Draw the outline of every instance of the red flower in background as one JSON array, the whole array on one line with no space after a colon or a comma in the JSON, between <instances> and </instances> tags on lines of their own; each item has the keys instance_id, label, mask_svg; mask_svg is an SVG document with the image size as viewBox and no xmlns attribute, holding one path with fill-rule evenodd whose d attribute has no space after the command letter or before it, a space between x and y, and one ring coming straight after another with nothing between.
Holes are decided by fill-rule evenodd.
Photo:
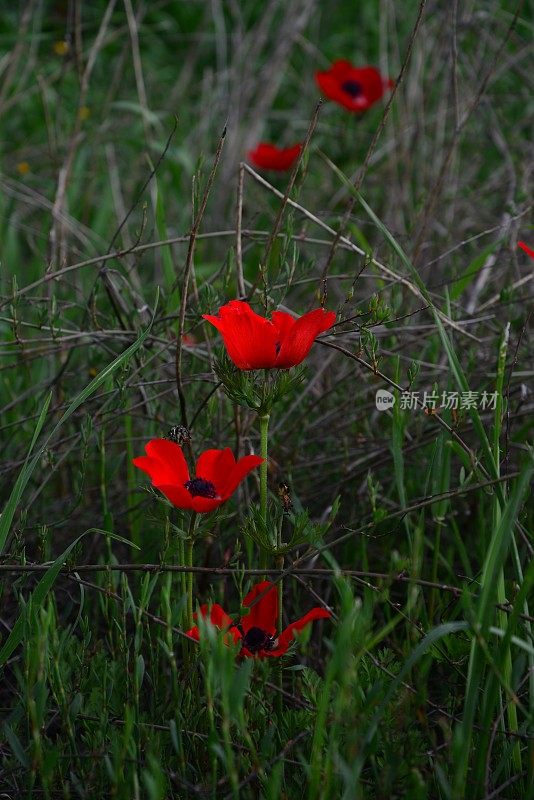
<instances>
[{"instance_id":1,"label":"red flower in background","mask_svg":"<svg viewBox=\"0 0 534 800\"><path fill-rule=\"evenodd\" d=\"M264 594L251 608L249 613L236 625L220 605L202 605L199 612L203 618L209 618L212 624L225 632L225 641L230 636L235 643L241 640L241 655L248 657L278 657L285 654L297 631L301 630L314 620L331 617L330 612L323 608L315 607L302 617L291 624L276 637L276 626L278 618L278 597L276 589L270 581L263 581L252 588L243 601L244 607L249 607L259 594ZM199 627L195 626L186 633L198 641L200 636Z\"/></svg>"},{"instance_id":2,"label":"red flower in background","mask_svg":"<svg viewBox=\"0 0 534 800\"><path fill-rule=\"evenodd\" d=\"M319 308L309 312L297 319L284 312L278 311L273 312L271 320L256 314L246 302L233 300L220 308L218 316L204 315L202 316L217 328L221 334L229 357L239 369L244 370L277 368L288 369L301 363L308 354L317 335L329 329L335 322L336 313Z\"/></svg>"},{"instance_id":3,"label":"red flower in background","mask_svg":"<svg viewBox=\"0 0 534 800\"><path fill-rule=\"evenodd\" d=\"M298 143L291 147L285 148L281 148L269 143L259 143L254 150L249 151L248 156L248 160L255 166L261 169L265 169L277 171L287 171L293 166L301 151L302 145Z\"/></svg>"},{"instance_id":4,"label":"red flower in background","mask_svg":"<svg viewBox=\"0 0 534 800\"><path fill-rule=\"evenodd\" d=\"M253 455L245 456L236 462L232 452L229 448L221 450L213 449L207 450L201 454L196 463L196 477L191 478L181 447L177 444L166 439L152 439L145 447L146 456L141 456L132 460L134 464L150 476L153 486L163 493L172 504L181 509L189 509L202 513L210 512L226 501L249 472L264 461L261 457Z\"/></svg>"},{"instance_id":5,"label":"red flower in background","mask_svg":"<svg viewBox=\"0 0 534 800\"><path fill-rule=\"evenodd\" d=\"M183 345L187 346L192 347L196 346L198 343L196 337L192 334L185 334L185 332L182 336L181 340Z\"/></svg>"},{"instance_id":6,"label":"red flower in background","mask_svg":"<svg viewBox=\"0 0 534 800\"><path fill-rule=\"evenodd\" d=\"M325 97L336 102L351 111L362 112L368 109L381 98L387 90L393 87L394 83L391 79L384 77L375 67L369 66L358 68L353 66L348 60L338 60L332 64L329 70L315 73L316 81Z\"/></svg>"},{"instance_id":7,"label":"red flower in background","mask_svg":"<svg viewBox=\"0 0 534 800\"><path fill-rule=\"evenodd\" d=\"M532 249L528 246L522 241L518 241L518 247L519 247L532 258L534 258L534 250Z\"/></svg>"}]
</instances>

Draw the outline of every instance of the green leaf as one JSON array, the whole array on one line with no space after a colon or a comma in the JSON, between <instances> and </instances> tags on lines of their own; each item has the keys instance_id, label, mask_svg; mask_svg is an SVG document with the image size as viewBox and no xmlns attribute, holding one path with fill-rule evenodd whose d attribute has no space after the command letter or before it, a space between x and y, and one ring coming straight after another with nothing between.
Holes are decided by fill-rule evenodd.
<instances>
[{"instance_id":1,"label":"green leaf","mask_svg":"<svg viewBox=\"0 0 534 800\"><path fill-rule=\"evenodd\" d=\"M20 471L15 484L8 500L0 517L0 553L1 555L11 524L12 520L24 489L33 470L29 468L28 462L36 441L42 429L51 400L52 394L50 393L46 399L41 410L28 452L24 465ZM38 455L40 456L44 448L41 448ZM35 458L32 464L37 463Z\"/></svg>"},{"instance_id":2,"label":"green leaf","mask_svg":"<svg viewBox=\"0 0 534 800\"><path fill-rule=\"evenodd\" d=\"M488 246L477 256L470 263L466 268L462 277L455 281L450 291L450 299L454 301L461 297L464 291L473 281L484 264L487 260L488 256L494 252L499 243L494 241Z\"/></svg>"},{"instance_id":3,"label":"green leaf","mask_svg":"<svg viewBox=\"0 0 534 800\"><path fill-rule=\"evenodd\" d=\"M30 762L21 742L11 727L6 723L4 723L3 727L5 735L13 753L22 766L26 769L30 769Z\"/></svg>"}]
</instances>

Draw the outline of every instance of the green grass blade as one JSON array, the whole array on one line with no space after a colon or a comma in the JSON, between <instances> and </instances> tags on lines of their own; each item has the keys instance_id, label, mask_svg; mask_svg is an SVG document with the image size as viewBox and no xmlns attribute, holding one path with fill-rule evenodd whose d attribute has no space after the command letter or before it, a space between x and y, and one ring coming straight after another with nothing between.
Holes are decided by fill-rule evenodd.
<instances>
[{"instance_id":1,"label":"green grass blade","mask_svg":"<svg viewBox=\"0 0 534 800\"><path fill-rule=\"evenodd\" d=\"M50 404L52 395L50 393L45 400L41 410L39 416L25 462L18 476L12 491L4 509L0 517L0 554L1 554L17 507L30 475L28 463L34 447L43 426ZM39 454L43 451L40 449Z\"/></svg>"},{"instance_id":2,"label":"green grass blade","mask_svg":"<svg viewBox=\"0 0 534 800\"><path fill-rule=\"evenodd\" d=\"M37 585L30 597L31 604L34 609L38 609L43 603L47 595L54 583L62 567L72 551L85 535L92 532L102 533L122 543L131 544L122 537L95 528L91 528L85 531L72 542L54 562L46 572ZM22 641L24 630L25 608L16 620L8 637L0 649L0 669L7 660Z\"/></svg>"},{"instance_id":3,"label":"green grass blade","mask_svg":"<svg viewBox=\"0 0 534 800\"><path fill-rule=\"evenodd\" d=\"M489 257L495 250L499 246L500 242L493 242L481 251L469 264L465 269L463 275L454 282L450 292L450 297L452 301L458 300L466 289L470 286Z\"/></svg>"},{"instance_id":4,"label":"green grass blade","mask_svg":"<svg viewBox=\"0 0 534 800\"><path fill-rule=\"evenodd\" d=\"M469 629L469 623L465 621L456 621L442 624L431 630L417 646L405 662L402 668L392 681L376 712L371 720L364 737L361 750L356 759L355 770L360 775L367 758L380 723L389 706L392 699L406 677L414 666L436 642L452 634Z\"/></svg>"},{"instance_id":5,"label":"green grass blade","mask_svg":"<svg viewBox=\"0 0 534 800\"><path fill-rule=\"evenodd\" d=\"M413 264L397 241L345 175L339 169L335 164L325 157L326 161L350 192L355 195L370 218L385 237L408 271L411 278L430 308L447 355L453 376L460 391L464 392L469 390L468 383L452 344L443 324L442 317L426 287ZM498 477L491 447L477 408L473 407L468 410L488 464L488 470L492 478ZM501 498L500 487L496 486L496 490Z\"/></svg>"},{"instance_id":6,"label":"green grass blade","mask_svg":"<svg viewBox=\"0 0 534 800\"><path fill-rule=\"evenodd\" d=\"M157 306L159 293L158 291L151 321L145 331L141 333L137 340L95 377L74 399L48 436L30 461L26 461L20 472L0 519L0 555L4 548L15 513L23 492L43 452L53 437L62 426L74 413L106 380L113 372L132 357L142 345L151 330ZM45 403L41 411L28 456L31 454L33 447L43 425L50 401L50 396Z\"/></svg>"},{"instance_id":7,"label":"green grass blade","mask_svg":"<svg viewBox=\"0 0 534 800\"><path fill-rule=\"evenodd\" d=\"M482 588L479 596L474 623L477 628L479 636L483 639L487 637L497 601L498 577L509 550L515 523L534 470L534 462L531 455L530 462L525 466L515 483L514 490L503 511L498 528L494 531L483 569ZM485 656L477 639L473 638L472 642L465 696L463 718L455 733L454 749L455 753L454 797L459 800L465 796L469 756L471 751L473 727L477 708L481 694Z\"/></svg>"}]
</instances>

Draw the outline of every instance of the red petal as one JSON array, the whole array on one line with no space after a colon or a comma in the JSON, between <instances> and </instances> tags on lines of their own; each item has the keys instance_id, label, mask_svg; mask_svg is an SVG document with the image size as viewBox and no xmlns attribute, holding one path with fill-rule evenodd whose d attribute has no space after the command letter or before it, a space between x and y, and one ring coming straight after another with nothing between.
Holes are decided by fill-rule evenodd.
<instances>
[{"instance_id":1,"label":"red petal","mask_svg":"<svg viewBox=\"0 0 534 800\"><path fill-rule=\"evenodd\" d=\"M177 444L167 439L153 439L148 442L145 448L147 455L153 458L157 458L163 463L175 471L175 476L177 481L188 480L189 473L186 461L181 447Z\"/></svg>"},{"instance_id":2,"label":"red petal","mask_svg":"<svg viewBox=\"0 0 534 800\"><path fill-rule=\"evenodd\" d=\"M235 300L228 303L219 310L219 316L203 315L203 317L217 328L221 334L229 357L237 367L244 370L266 368L273 368L276 357L276 331L271 322L255 313L247 303Z\"/></svg>"},{"instance_id":3,"label":"red petal","mask_svg":"<svg viewBox=\"0 0 534 800\"><path fill-rule=\"evenodd\" d=\"M222 486L221 490L221 494L224 499L229 498L234 492L239 484L251 471L262 463L264 459L255 455L249 455L242 458L235 464L226 481Z\"/></svg>"},{"instance_id":4,"label":"red petal","mask_svg":"<svg viewBox=\"0 0 534 800\"><path fill-rule=\"evenodd\" d=\"M353 110L352 99L349 95L341 89L340 80L329 72L318 72L315 77L322 94L327 98L342 105L349 110Z\"/></svg>"},{"instance_id":5,"label":"red petal","mask_svg":"<svg viewBox=\"0 0 534 800\"><path fill-rule=\"evenodd\" d=\"M351 62L347 60L340 59L333 62L329 71L334 75L340 80L345 79L350 74L353 69Z\"/></svg>"},{"instance_id":6,"label":"red petal","mask_svg":"<svg viewBox=\"0 0 534 800\"><path fill-rule=\"evenodd\" d=\"M351 73L349 78L358 82L362 87L364 97L368 106L372 105L377 101L382 98L385 89L384 80L380 72L375 67L369 66L359 68L354 68Z\"/></svg>"},{"instance_id":7,"label":"red petal","mask_svg":"<svg viewBox=\"0 0 534 800\"><path fill-rule=\"evenodd\" d=\"M263 169L267 169L279 171L285 171L291 168L298 157L302 148L302 144L298 143L291 147L285 148L279 148L274 145L267 143L261 143L253 150L249 151L248 158L256 167Z\"/></svg>"},{"instance_id":8,"label":"red petal","mask_svg":"<svg viewBox=\"0 0 534 800\"><path fill-rule=\"evenodd\" d=\"M189 474L186 461L181 448L175 443L165 439L153 439L146 444L145 449L147 456L142 456L132 460L135 465L150 475L154 485L159 484L170 484L174 483L183 484L189 480Z\"/></svg>"},{"instance_id":9,"label":"red petal","mask_svg":"<svg viewBox=\"0 0 534 800\"><path fill-rule=\"evenodd\" d=\"M194 508L193 503L194 498L183 485L175 484L164 484L155 486L175 507L183 509L190 509Z\"/></svg>"},{"instance_id":10,"label":"red petal","mask_svg":"<svg viewBox=\"0 0 534 800\"><path fill-rule=\"evenodd\" d=\"M156 475L161 468L161 463L155 459L150 458L146 456L140 456L132 459L132 463L151 477L154 472Z\"/></svg>"},{"instance_id":11,"label":"red petal","mask_svg":"<svg viewBox=\"0 0 534 800\"><path fill-rule=\"evenodd\" d=\"M194 626L186 632L186 636L187 635L193 638L197 641L199 641L200 637L199 630L197 626Z\"/></svg>"},{"instance_id":12,"label":"red petal","mask_svg":"<svg viewBox=\"0 0 534 800\"><path fill-rule=\"evenodd\" d=\"M219 604L215 603L210 607L206 603L200 609L203 617L207 616L206 612L208 608L210 608L210 616L209 617L212 624L221 629L228 629L233 623L231 618Z\"/></svg>"},{"instance_id":13,"label":"red petal","mask_svg":"<svg viewBox=\"0 0 534 800\"><path fill-rule=\"evenodd\" d=\"M289 331L286 338L282 340L280 350L276 362L277 368L288 368L300 364L308 354L317 335L331 327L335 322L337 315L333 312L328 312L321 309L316 309L300 317Z\"/></svg>"},{"instance_id":14,"label":"red petal","mask_svg":"<svg viewBox=\"0 0 534 800\"><path fill-rule=\"evenodd\" d=\"M317 607L312 609L306 614L298 620L292 623L282 632L278 638L278 645L275 650L266 651L266 655L276 656L283 655L287 650L289 645L294 638L294 633L301 630L312 621L323 618L331 618L330 612L323 608Z\"/></svg>"},{"instance_id":15,"label":"red petal","mask_svg":"<svg viewBox=\"0 0 534 800\"><path fill-rule=\"evenodd\" d=\"M380 99L386 89L391 88L389 80L382 77L379 71L375 67L369 66L358 68L352 66L348 61L340 60L335 62L328 71L316 73L316 80L324 96L338 103L349 110L355 112L364 111ZM342 87L346 81L354 81L360 85L362 92L354 97Z\"/></svg>"},{"instance_id":16,"label":"red petal","mask_svg":"<svg viewBox=\"0 0 534 800\"><path fill-rule=\"evenodd\" d=\"M533 250L522 241L518 241L518 247L519 247L532 258L534 258L534 250Z\"/></svg>"},{"instance_id":17,"label":"red petal","mask_svg":"<svg viewBox=\"0 0 534 800\"><path fill-rule=\"evenodd\" d=\"M208 513L213 511L226 501L221 497L217 498L207 498L199 496L191 497L191 506L197 513Z\"/></svg>"},{"instance_id":18,"label":"red petal","mask_svg":"<svg viewBox=\"0 0 534 800\"><path fill-rule=\"evenodd\" d=\"M270 581L264 581L255 585L246 596L243 602L243 606L249 607L258 595L262 594L265 590L265 595L252 606L248 615L242 618L241 623L243 630L247 633L251 628L256 627L260 628L271 635L275 635L278 616L278 599L277 590ZM269 587L273 587L268 591Z\"/></svg>"},{"instance_id":19,"label":"red petal","mask_svg":"<svg viewBox=\"0 0 534 800\"><path fill-rule=\"evenodd\" d=\"M296 319L286 312L280 311L276 311L272 313L272 321L277 331L278 339L280 344L289 334L295 325Z\"/></svg>"},{"instance_id":20,"label":"red petal","mask_svg":"<svg viewBox=\"0 0 534 800\"><path fill-rule=\"evenodd\" d=\"M133 464L149 475L153 485L157 488L177 507L187 509L191 508L191 497L183 485L190 479L186 461L181 448L173 442L163 439L155 439L148 442L145 448L147 455L133 459Z\"/></svg>"},{"instance_id":21,"label":"red petal","mask_svg":"<svg viewBox=\"0 0 534 800\"><path fill-rule=\"evenodd\" d=\"M241 638L241 634L237 628L233 625L233 621L220 605L215 603L210 606L204 603L200 608L200 613L203 619L208 618L209 611L209 621L216 627L224 631L229 631L234 641L236 641ZM199 628L196 626L186 633L199 640ZM196 612L193 616L196 621L199 618Z\"/></svg>"},{"instance_id":22,"label":"red petal","mask_svg":"<svg viewBox=\"0 0 534 800\"><path fill-rule=\"evenodd\" d=\"M232 452L229 447L224 449L212 449L204 451L197 460L195 471L196 471L196 477L200 477L213 483L217 490L218 494L222 495L221 488L227 481L229 476L235 465L235 460Z\"/></svg>"}]
</instances>

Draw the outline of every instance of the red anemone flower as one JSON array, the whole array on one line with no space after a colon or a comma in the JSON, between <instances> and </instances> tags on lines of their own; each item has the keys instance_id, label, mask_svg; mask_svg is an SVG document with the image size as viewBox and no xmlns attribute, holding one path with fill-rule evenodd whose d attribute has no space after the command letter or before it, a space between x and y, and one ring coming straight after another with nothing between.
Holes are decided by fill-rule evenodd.
<instances>
[{"instance_id":1,"label":"red anemone flower","mask_svg":"<svg viewBox=\"0 0 534 800\"><path fill-rule=\"evenodd\" d=\"M225 632L225 642L230 636L235 643L241 641L241 655L248 657L278 657L284 655L294 638L295 632L300 631L313 620L332 617L330 612L323 608L317 607L313 608L302 617L288 626L277 637L276 626L278 618L278 597L276 589L270 581L263 581L253 587L242 602L245 607L251 606L249 614L241 619L239 623L235 623L219 604L201 606L200 613L204 619L209 618L212 624ZM200 636L198 627L194 626L186 634L198 641ZM264 595L252 605L260 593Z\"/></svg>"},{"instance_id":2,"label":"red anemone flower","mask_svg":"<svg viewBox=\"0 0 534 800\"><path fill-rule=\"evenodd\" d=\"M244 370L277 368L288 369L301 363L308 354L317 335L329 329L335 322L336 314L321 308L311 311L296 319L287 313L280 311L273 312L271 320L256 314L246 302L233 300L220 308L218 316L203 315L203 317L216 327L221 334L229 357L239 369Z\"/></svg>"},{"instance_id":3,"label":"red anemone flower","mask_svg":"<svg viewBox=\"0 0 534 800\"><path fill-rule=\"evenodd\" d=\"M201 454L196 463L196 477L191 478L181 447L177 444L166 439L153 439L146 444L145 449L146 455L133 459L134 464L150 476L153 486L163 493L173 505L182 509L189 509L202 513L210 512L226 501L249 472L264 461L261 457L253 455L246 456L236 461L231 450L227 448L222 450L213 449L207 450Z\"/></svg>"},{"instance_id":4,"label":"red anemone flower","mask_svg":"<svg viewBox=\"0 0 534 800\"><path fill-rule=\"evenodd\" d=\"M369 66L358 68L353 66L348 60L336 60L328 71L315 73L316 81L325 97L338 103L350 111L362 112L368 109L381 98L387 90L393 87L394 83L391 79L384 77L375 67Z\"/></svg>"},{"instance_id":5,"label":"red anemone flower","mask_svg":"<svg viewBox=\"0 0 534 800\"><path fill-rule=\"evenodd\" d=\"M518 247L519 247L532 258L534 258L534 250L529 247L526 243L522 241L518 241Z\"/></svg>"},{"instance_id":6,"label":"red anemone flower","mask_svg":"<svg viewBox=\"0 0 534 800\"><path fill-rule=\"evenodd\" d=\"M248 160L255 166L261 169L265 169L283 172L292 168L302 149L302 145L298 143L291 147L285 148L279 148L273 144L261 142L257 145L255 149L248 152Z\"/></svg>"}]
</instances>

